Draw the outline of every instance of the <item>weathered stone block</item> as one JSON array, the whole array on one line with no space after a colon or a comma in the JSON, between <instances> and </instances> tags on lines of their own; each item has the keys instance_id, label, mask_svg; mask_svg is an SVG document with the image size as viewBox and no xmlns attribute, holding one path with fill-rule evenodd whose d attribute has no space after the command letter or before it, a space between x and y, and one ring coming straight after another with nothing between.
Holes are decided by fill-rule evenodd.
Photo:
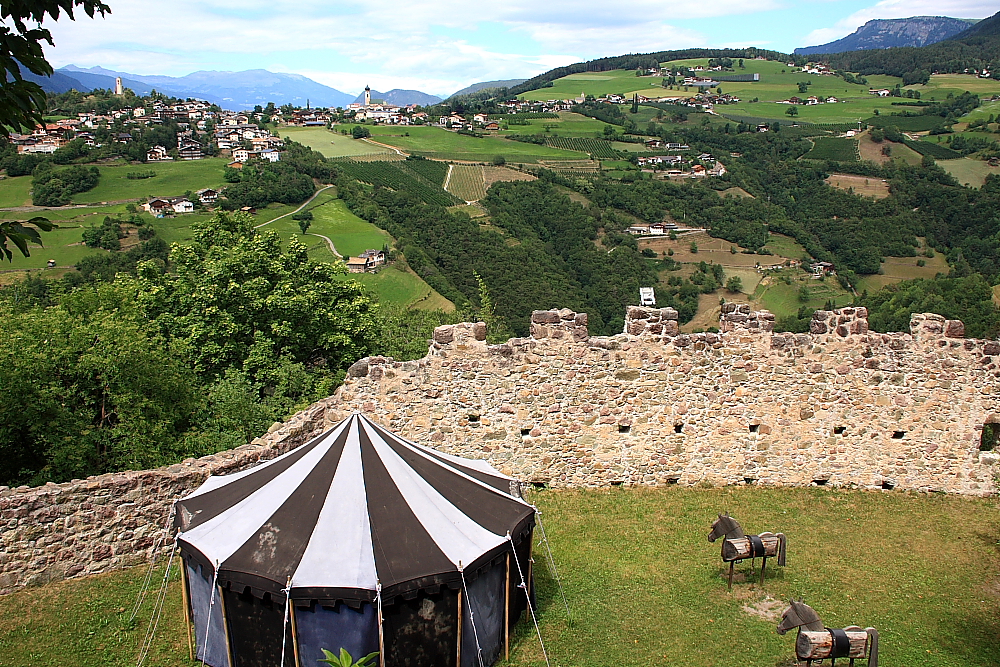
<instances>
[{"instance_id":1,"label":"weathered stone block","mask_svg":"<svg viewBox=\"0 0 1000 667\"><path fill-rule=\"evenodd\" d=\"M965 326L963 322L959 320L946 320L944 327L944 336L951 338L965 338Z\"/></svg>"},{"instance_id":2,"label":"weathered stone block","mask_svg":"<svg viewBox=\"0 0 1000 667\"><path fill-rule=\"evenodd\" d=\"M558 311L542 310L537 310L532 312L531 321L532 323L545 324L556 324L560 322L560 317Z\"/></svg>"},{"instance_id":3,"label":"weathered stone block","mask_svg":"<svg viewBox=\"0 0 1000 667\"><path fill-rule=\"evenodd\" d=\"M810 333L815 334L825 334L828 330L826 322L815 318L819 313L814 313L814 319L810 323Z\"/></svg>"},{"instance_id":4,"label":"weathered stone block","mask_svg":"<svg viewBox=\"0 0 1000 667\"><path fill-rule=\"evenodd\" d=\"M441 344L447 344L453 342L455 336L454 331L454 325L443 325L435 328L432 337L435 342Z\"/></svg>"},{"instance_id":5,"label":"weathered stone block","mask_svg":"<svg viewBox=\"0 0 1000 667\"><path fill-rule=\"evenodd\" d=\"M483 322L478 322L473 325L473 335L476 341L485 341L487 336L487 325Z\"/></svg>"}]
</instances>

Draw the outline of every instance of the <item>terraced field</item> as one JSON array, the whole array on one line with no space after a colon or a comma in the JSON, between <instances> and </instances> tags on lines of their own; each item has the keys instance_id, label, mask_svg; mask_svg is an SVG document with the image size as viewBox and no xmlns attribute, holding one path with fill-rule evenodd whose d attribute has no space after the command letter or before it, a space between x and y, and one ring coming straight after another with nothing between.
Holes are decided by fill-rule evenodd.
<instances>
[{"instance_id":1,"label":"terraced field","mask_svg":"<svg viewBox=\"0 0 1000 667\"><path fill-rule=\"evenodd\" d=\"M833 137L819 137L814 140L814 146L802 159L831 160L845 162L859 162L858 141L854 139Z\"/></svg>"},{"instance_id":2,"label":"terraced field","mask_svg":"<svg viewBox=\"0 0 1000 667\"><path fill-rule=\"evenodd\" d=\"M476 165L453 165L447 180L447 191L466 202L479 201L486 196L485 180L483 167Z\"/></svg>"}]
</instances>

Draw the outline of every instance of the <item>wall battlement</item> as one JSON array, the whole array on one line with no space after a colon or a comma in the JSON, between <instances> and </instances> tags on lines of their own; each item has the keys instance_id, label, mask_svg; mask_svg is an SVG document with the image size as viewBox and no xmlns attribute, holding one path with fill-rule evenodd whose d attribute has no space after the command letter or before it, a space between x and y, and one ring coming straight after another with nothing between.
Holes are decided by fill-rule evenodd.
<instances>
[{"instance_id":1,"label":"wall battlement","mask_svg":"<svg viewBox=\"0 0 1000 667\"><path fill-rule=\"evenodd\" d=\"M499 469L527 481L557 487L596 487L608 485L813 485L943 492L981 496L997 492L998 454L978 451L983 424L1000 422L1000 342L964 338L964 325L933 314L914 314L909 333L880 334L869 331L865 308L816 311L807 334L773 333L774 315L729 303L723 309L718 333L681 334L674 309L629 307L621 335L590 337L586 315L568 310L534 311L530 336L490 345L483 322L437 327L425 358L404 362L373 356L355 363L337 394L308 408L243 448L151 471L121 473L34 488L0 489L0 594L33 583L109 570L145 560L166 520L171 503L208 477L242 470L290 449L358 409L399 434L451 453L488 460Z\"/></svg>"}]
</instances>

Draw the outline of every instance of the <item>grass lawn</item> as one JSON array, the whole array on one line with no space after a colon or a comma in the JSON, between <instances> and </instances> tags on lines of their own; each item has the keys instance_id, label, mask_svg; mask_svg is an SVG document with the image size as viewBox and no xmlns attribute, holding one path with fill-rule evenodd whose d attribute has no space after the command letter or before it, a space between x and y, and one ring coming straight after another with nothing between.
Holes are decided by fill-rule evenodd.
<instances>
[{"instance_id":1,"label":"grass lawn","mask_svg":"<svg viewBox=\"0 0 1000 667\"><path fill-rule=\"evenodd\" d=\"M530 134L545 133L565 137L575 137L590 138L602 136L604 128L608 123L579 114L570 112L558 112L559 119L535 119L528 121L526 125L509 125L508 130L500 134ZM656 110L647 107L642 110L647 110L650 118ZM637 122L641 122L638 115L633 117Z\"/></svg>"},{"instance_id":2,"label":"grass lawn","mask_svg":"<svg viewBox=\"0 0 1000 667\"><path fill-rule=\"evenodd\" d=\"M994 286L992 291L993 293L993 302L1000 308L1000 285Z\"/></svg>"},{"instance_id":3,"label":"grass lawn","mask_svg":"<svg viewBox=\"0 0 1000 667\"><path fill-rule=\"evenodd\" d=\"M1000 174L1000 167L991 167L987 162L970 157L966 157L958 159L938 161L938 164L961 183L976 188L982 187L987 176L991 174Z\"/></svg>"},{"instance_id":4,"label":"grass lawn","mask_svg":"<svg viewBox=\"0 0 1000 667\"><path fill-rule=\"evenodd\" d=\"M823 281L811 279L811 274L797 269L784 269L775 275L766 277L757 287L753 295L757 307L768 310L780 318L797 313L799 307L806 306L808 310L822 309L828 300L833 300L838 307L853 302L853 295L841 288L835 277L828 277ZM809 289L809 299L804 302L799 299L800 288L804 285ZM785 284L784 277L791 277L791 284Z\"/></svg>"},{"instance_id":5,"label":"grass lawn","mask_svg":"<svg viewBox=\"0 0 1000 667\"><path fill-rule=\"evenodd\" d=\"M920 257L886 257L881 266L883 274L865 276L859 279L856 289L860 292L864 290L871 292L877 291L883 287L903 281L921 278L930 279L935 277L938 273L947 274L949 269L945 256L936 252L933 258ZM919 260L925 261L925 266L921 267L916 265Z\"/></svg>"},{"instance_id":6,"label":"grass lawn","mask_svg":"<svg viewBox=\"0 0 1000 667\"><path fill-rule=\"evenodd\" d=\"M775 634L776 619L748 613L763 602L803 596L829 627L874 626L880 631L880 663L885 667L984 667L1000 663L1000 610L998 584L1000 519L995 500L827 489L766 489L750 487L706 489L672 488L532 492L529 499L540 508L573 617L569 623L541 546L536 547L535 566L541 632L554 667L602 667L670 665L689 667L772 667L790 664L796 637ZM76 667L122 667L133 664L151 612L148 600L134 623L127 623L145 568L139 568L25 590L6 597L0 611L0 650L8 666L69 665ZM788 567L770 567L764 586L739 582L727 593L718 546L705 540L714 516L723 510L734 514L748 531L776 530L788 534ZM148 664L166 667L190 666L178 581L174 576ZM522 618L507 666L541 667L544 663L531 621Z\"/></svg>"},{"instance_id":7,"label":"grass lawn","mask_svg":"<svg viewBox=\"0 0 1000 667\"><path fill-rule=\"evenodd\" d=\"M385 267L375 274L351 274L350 279L359 281L376 295L380 303L405 306L412 308L426 310L443 310L450 313L455 310L455 305L435 291L421 278L407 267L402 269L396 263Z\"/></svg>"},{"instance_id":8,"label":"grass lawn","mask_svg":"<svg viewBox=\"0 0 1000 667\"><path fill-rule=\"evenodd\" d=\"M509 162L536 162L540 159L581 159L582 153L533 144L511 141L495 136L474 137L431 126L416 126L403 128L396 126L367 126L372 133L373 140L397 147L406 152L436 159L481 162L488 162L500 154ZM351 126L346 126L349 131Z\"/></svg>"},{"instance_id":9,"label":"grass lawn","mask_svg":"<svg viewBox=\"0 0 1000 667\"><path fill-rule=\"evenodd\" d=\"M380 249L387 243L391 244L391 236L386 232L354 215L342 200L323 192L308 208L315 215L307 233L326 236L331 240L341 255L348 256L355 256L367 249ZM287 216L262 228L276 231L284 237L290 238L294 236L307 245L313 245L312 241L303 238L297 222ZM327 249L323 256L314 258L330 262L333 258ZM326 247L325 241L321 246Z\"/></svg>"},{"instance_id":10,"label":"grass lawn","mask_svg":"<svg viewBox=\"0 0 1000 667\"><path fill-rule=\"evenodd\" d=\"M193 192L205 188L217 188L224 185L223 172L228 160L224 158L206 158L201 160L161 162L148 164L105 166L100 166L101 176L99 184L92 190L73 196L73 203L95 203L142 198L153 196L175 196L182 195L189 190ZM155 177L141 180L129 180L126 175L130 172L151 171L158 173Z\"/></svg>"},{"instance_id":11,"label":"grass lawn","mask_svg":"<svg viewBox=\"0 0 1000 667\"><path fill-rule=\"evenodd\" d=\"M888 183L884 180L879 178L854 175L838 174L832 174L824 180L833 187L847 191L850 190L858 195L872 197L879 199L887 197L890 195Z\"/></svg>"},{"instance_id":12,"label":"grass lawn","mask_svg":"<svg viewBox=\"0 0 1000 667\"><path fill-rule=\"evenodd\" d=\"M805 248L791 237L784 235L774 233L770 233L765 248L769 250L779 258L796 259L798 260L809 255ZM761 262L769 265L777 263L769 261L766 259Z\"/></svg>"},{"instance_id":13,"label":"grass lawn","mask_svg":"<svg viewBox=\"0 0 1000 667\"><path fill-rule=\"evenodd\" d=\"M571 99L579 97L583 93L599 97L614 93L629 95L635 92L648 96L659 96L667 94L661 85L662 77L636 77L634 70L614 70L603 72L585 72L568 75L553 82L553 86L527 92L519 96L521 99L532 100Z\"/></svg>"},{"instance_id":14,"label":"grass lawn","mask_svg":"<svg viewBox=\"0 0 1000 667\"><path fill-rule=\"evenodd\" d=\"M309 147L327 157L336 157L391 152L389 149L342 135L338 132L332 132L324 128L308 127L281 127L278 133L283 137L289 137L293 140Z\"/></svg>"},{"instance_id":15,"label":"grass lawn","mask_svg":"<svg viewBox=\"0 0 1000 667\"><path fill-rule=\"evenodd\" d=\"M0 180L0 207L16 207L28 205L32 205L30 194L32 178L31 176L21 176L17 177L7 177Z\"/></svg>"}]
</instances>

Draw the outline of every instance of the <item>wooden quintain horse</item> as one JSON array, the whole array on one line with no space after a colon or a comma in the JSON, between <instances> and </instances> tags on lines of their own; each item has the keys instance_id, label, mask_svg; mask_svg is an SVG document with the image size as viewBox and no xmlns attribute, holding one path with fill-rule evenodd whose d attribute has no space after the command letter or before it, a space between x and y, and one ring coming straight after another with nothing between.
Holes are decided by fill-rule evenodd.
<instances>
[{"instance_id":1,"label":"wooden quintain horse","mask_svg":"<svg viewBox=\"0 0 1000 667\"><path fill-rule=\"evenodd\" d=\"M777 632L782 635L791 629L799 627L796 643L796 656L798 660L805 660L807 665L827 659L831 659L831 667L834 667L837 658L849 658L849 665L853 666L856 659L866 659L869 667L878 667L878 632L870 627L863 629L858 626L849 626L842 629L834 629L826 628L817 613L802 601L790 600L790 606L783 613L781 622L777 627Z\"/></svg>"},{"instance_id":2,"label":"wooden quintain horse","mask_svg":"<svg viewBox=\"0 0 1000 667\"><path fill-rule=\"evenodd\" d=\"M784 534L767 532L756 535L747 536L737 521L727 514L718 514L718 518L713 524L707 540L714 543L719 537L724 537L722 548L722 560L730 564L728 583L728 589L732 589L735 562L762 557L762 567L760 575L760 583L764 582L767 557L778 557L777 565L786 566L786 538Z\"/></svg>"}]
</instances>

